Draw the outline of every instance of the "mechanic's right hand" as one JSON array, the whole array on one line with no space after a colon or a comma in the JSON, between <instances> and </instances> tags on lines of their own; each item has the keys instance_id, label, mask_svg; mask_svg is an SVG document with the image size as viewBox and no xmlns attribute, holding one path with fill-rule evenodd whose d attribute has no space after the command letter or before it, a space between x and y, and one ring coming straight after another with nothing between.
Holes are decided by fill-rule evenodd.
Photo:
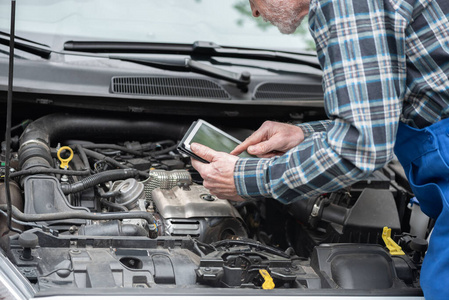
<instances>
[{"instance_id":1,"label":"mechanic's right hand","mask_svg":"<svg viewBox=\"0 0 449 300\"><path fill-rule=\"evenodd\" d=\"M264 158L272 157L274 156L283 154L292 148L300 144L304 139L304 134L301 128L290 124L275 122L271 121L267 121L262 124L262 126L243 142L233 150L230 154L234 155L238 155L246 150L249 154Z\"/></svg>"}]
</instances>

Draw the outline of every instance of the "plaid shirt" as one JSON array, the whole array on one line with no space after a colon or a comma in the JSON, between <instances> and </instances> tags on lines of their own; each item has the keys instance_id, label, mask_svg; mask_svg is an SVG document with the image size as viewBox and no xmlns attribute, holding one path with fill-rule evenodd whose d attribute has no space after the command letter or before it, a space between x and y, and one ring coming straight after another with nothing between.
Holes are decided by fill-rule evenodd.
<instances>
[{"instance_id":1,"label":"plaid shirt","mask_svg":"<svg viewBox=\"0 0 449 300\"><path fill-rule=\"evenodd\" d=\"M238 194L245 198L272 197L285 203L340 189L368 176L375 170L381 168L392 158L398 124L399 120L413 127L422 128L449 116L449 0L311 0L309 15L309 26L316 43L318 56L323 72L324 103L329 120L297 125L303 129L306 140L282 156L269 159L239 159L235 167L234 178Z\"/></svg>"}]
</instances>

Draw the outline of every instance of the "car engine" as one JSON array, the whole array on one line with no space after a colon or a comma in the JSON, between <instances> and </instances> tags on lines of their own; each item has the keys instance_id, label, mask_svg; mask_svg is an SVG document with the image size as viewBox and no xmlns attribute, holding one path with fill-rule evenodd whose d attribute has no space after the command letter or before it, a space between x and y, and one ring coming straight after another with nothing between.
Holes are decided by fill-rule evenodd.
<instances>
[{"instance_id":1,"label":"car engine","mask_svg":"<svg viewBox=\"0 0 449 300\"><path fill-rule=\"evenodd\" d=\"M370 295L420 295L419 272L427 244L424 239L411 232L409 201L412 195L399 165L394 161L368 178L345 189L284 206L271 198L240 202L233 202L215 197L203 186L201 176L190 166L190 159L177 151L177 144L190 124L165 120L147 120L63 114L50 114L27 124L22 132L13 139L9 188L13 231L6 226L8 205L5 182L0 181L0 223L2 262L10 261L20 277L26 278L35 291L44 295L51 295L52 291L63 289L68 295L83 287L95 291L118 287L131 293L147 289L154 293L178 287L194 290L212 288L251 290L275 289L293 295L331 290L347 295L349 291L369 291ZM249 130L233 128L237 135L246 135ZM6 144L2 143L1 162L5 161Z\"/></svg>"}]
</instances>

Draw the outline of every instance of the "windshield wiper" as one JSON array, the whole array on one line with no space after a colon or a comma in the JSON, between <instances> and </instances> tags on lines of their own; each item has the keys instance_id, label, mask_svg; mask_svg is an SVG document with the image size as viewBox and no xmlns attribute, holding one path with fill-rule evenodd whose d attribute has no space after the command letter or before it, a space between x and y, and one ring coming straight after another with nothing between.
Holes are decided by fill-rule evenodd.
<instances>
[{"instance_id":1,"label":"windshield wiper","mask_svg":"<svg viewBox=\"0 0 449 300\"><path fill-rule=\"evenodd\" d=\"M14 45L15 48L25 52L39 56L43 58L48 59L50 56L52 52L50 49L45 49L50 47L49 46L33 41L23 38L16 36L14 36L15 40ZM0 44L7 46L9 46L10 40L10 34L6 33L7 32L0 31ZM2 37L2 36L6 36L7 38ZM47 48L42 48L45 47Z\"/></svg>"},{"instance_id":2,"label":"windshield wiper","mask_svg":"<svg viewBox=\"0 0 449 300\"><path fill-rule=\"evenodd\" d=\"M247 91L247 86L249 85L251 76L250 73L245 71L240 73L230 71L219 68L199 62L189 58L186 59L181 63L176 64L172 63L168 63L158 62L153 60L132 58L117 56L109 56L110 59L115 59L139 64L171 71L192 72L201 74L206 75L211 77L228 81L236 84L238 88L245 92Z\"/></svg>"},{"instance_id":3,"label":"windshield wiper","mask_svg":"<svg viewBox=\"0 0 449 300\"><path fill-rule=\"evenodd\" d=\"M97 41L93 42L79 41L67 41L64 45L64 50L73 51L95 53L147 53L191 55L213 57L228 57L282 62L293 63L309 66L314 68L321 69L317 58L313 55L300 54L292 52L256 49L248 48L224 47L212 42L208 42L198 41L192 44L156 43L130 42L105 42Z\"/></svg>"}]
</instances>

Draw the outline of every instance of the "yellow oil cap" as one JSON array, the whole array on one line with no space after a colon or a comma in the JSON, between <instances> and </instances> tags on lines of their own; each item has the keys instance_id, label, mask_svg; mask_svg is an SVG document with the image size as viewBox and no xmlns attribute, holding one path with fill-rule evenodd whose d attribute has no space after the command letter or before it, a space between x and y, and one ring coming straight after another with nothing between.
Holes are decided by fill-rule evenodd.
<instances>
[{"instance_id":1,"label":"yellow oil cap","mask_svg":"<svg viewBox=\"0 0 449 300\"><path fill-rule=\"evenodd\" d=\"M68 167L69 162L73 159L74 154L73 150L69 147L67 146L63 146L65 147L61 147L57 152L57 156L61 163L60 166L60 168L65 169L69 168ZM66 150L70 152L71 154L68 158L64 159L61 156L62 151L63 151Z\"/></svg>"}]
</instances>

